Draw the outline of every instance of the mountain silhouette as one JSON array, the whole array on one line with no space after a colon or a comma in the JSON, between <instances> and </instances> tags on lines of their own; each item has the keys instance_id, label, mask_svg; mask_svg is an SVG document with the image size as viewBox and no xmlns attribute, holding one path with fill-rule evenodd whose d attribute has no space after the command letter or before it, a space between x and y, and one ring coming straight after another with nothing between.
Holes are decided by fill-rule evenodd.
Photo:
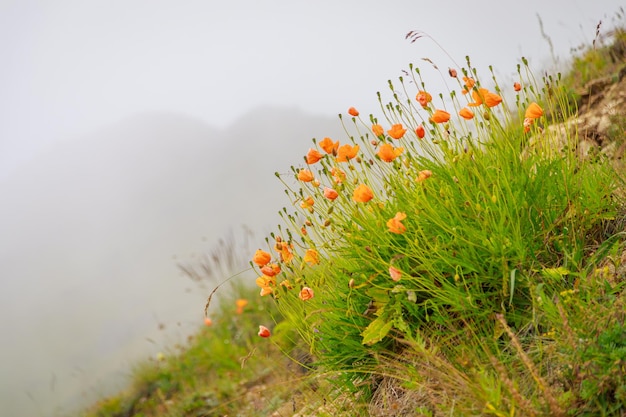
<instances>
[{"instance_id":1,"label":"mountain silhouette","mask_svg":"<svg viewBox=\"0 0 626 417\"><path fill-rule=\"evenodd\" d=\"M336 117L308 115L295 108L261 107L244 114L227 128L217 129L188 116L166 113L149 113L133 116L85 136L66 140L19 167L1 183L0 232L1 325L4 331L2 382L0 398L4 411L14 416L51 413L44 410L75 408L121 387L129 363L163 348L198 329L207 294L194 287L177 269L177 260L195 257L230 231L243 225L263 234L280 222L276 212L288 202L274 171L289 172L289 166L301 164L313 137L340 136L343 130Z\"/></svg>"}]
</instances>

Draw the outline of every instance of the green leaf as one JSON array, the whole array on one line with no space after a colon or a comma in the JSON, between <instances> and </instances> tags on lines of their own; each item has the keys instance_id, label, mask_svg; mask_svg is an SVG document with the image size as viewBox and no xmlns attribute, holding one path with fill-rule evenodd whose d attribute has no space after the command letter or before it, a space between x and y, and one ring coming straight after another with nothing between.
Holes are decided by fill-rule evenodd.
<instances>
[{"instance_id":1,"label":"green leaf","mask_svg":"<svg viewBox=\"0 0 626 417\"><path fill-rule=\"evenodd\" d=\"M543 273L544 277L553 279L557 280L571 273L569 270L563 267L559 267L557 268L546 268L542 270L542 275Z\"/></svg>"},{"instance_id":2,"label":"green leaf","mask_svg":"<svg viewBox=\"0 0 626 417\"><path fill-rule=\"evenodd\" d=\"M509 290L510 294L509 301L509 306L512 306L513 304L514 288L515 290L516 274L517 271L518 270L514 269L510 271L510 286Z\"/></svg>"},{"instance_id":3,"label":"green leaf","mask_svg":"<svg viewBox=\"0 0 626 417\"><path fill-rule=\"evenodd\" d=\"M389 332L393 326L393 322L388 320L384 317L379 317L374 320L366 327L362 333L363 338L362 343L366 345L372 345L378 342L384 338Z\"/></svg>"},{"instance_id":4,"label":"green leaf","mask_svg":"<svg viewBox=\"0 0 626 417\"><path fill-rule=\"evenodd\" d=\"M390 299L388 290L384 289L374 288L368 288L370 289L366 290L366 294L370 296L374 301L374 302L382 304L386 304L389 300Z\"/></svg>"}]
</instances>

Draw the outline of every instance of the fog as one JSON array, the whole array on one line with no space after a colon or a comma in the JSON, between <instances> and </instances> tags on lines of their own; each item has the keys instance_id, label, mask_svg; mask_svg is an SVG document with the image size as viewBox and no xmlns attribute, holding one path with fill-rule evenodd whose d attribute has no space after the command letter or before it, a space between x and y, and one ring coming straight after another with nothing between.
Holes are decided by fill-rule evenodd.
<instances>
[{"instance_id":1,"label":"fog","mask_svg":"<svg viewBox=\"0 0 626 417\"><path fill-rule=\"evenodd\" d=\"M511 77L521 56L528 56L537 67L567 61L570 49L592 40L599 20L608 28L619 6L615 1L506 2L448 2L445 10L431 2L408 1L375 1L317 2L195 2L139 1L134 2L10 1L0 2L0 50L7 64L0 66L0 317L3 335L0 350L0 414L10 416L62 416L123 387L134 363L183 341L199 327L207 294L180 273L176 263L196 261L222 238L247 228L257 234L259 242L280 220L276 212L289 203L274 172L286 172L301 161L313 137L345 137L336 115L355 105L363 114L377 113L376 92L385 90L387 79L398 77L409 62L421 63L426 56L445 69L470 54L474 65L485 68L492 63L501 77ZM414 28L428 32L446 51L427 38L410 45L403 35Z\"/></svg>"},{"instance_id":2,"label":"fog","mask_svg":"<svg viewBox=\"0 0 626 417\"><path fill-rule=\"evenodd\" d=\"M122 387L123 377L130 373L132 361L172 346L199 327L207 294L178 272L177 264L199 261L198 255L229 235L241 236L242 225L258 233L271 230L278 222L282 186L273 175L275 171L289 172L289 164L301 160L309 144L306 139L313 133L339 135L337 119L307 116L297 109L263 107L243 116L231 129L218 130L191 118L167 113L137 115L76 141L62 144L21 167L9 180L0 185L5 203L0 208L0 258L3 280L1 324L3 330L1 398L4 413L25 404L34 406L25 415L34 415L33 410L49 415L49 408L93 399ZM273 128L280 125L280 135ZM271 148L281 143L279 151Z\"/></svg>"}]
</instances>

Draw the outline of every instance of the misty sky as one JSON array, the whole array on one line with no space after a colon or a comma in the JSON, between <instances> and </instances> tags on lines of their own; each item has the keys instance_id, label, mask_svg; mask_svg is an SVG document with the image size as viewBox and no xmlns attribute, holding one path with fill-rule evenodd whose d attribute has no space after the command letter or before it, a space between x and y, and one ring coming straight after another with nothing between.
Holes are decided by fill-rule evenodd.
<instances>
[{"instance_id":1,"label":"misty sky","mask_svg":"<svg viewBox=\"0 0 626 417\"><path fill-rule=\"evenodd\" d=\"M432 58L442 69L454 65L431 39L423 39L411 45L403 37L410 29L428 32L460 65L468 54L479 70L493 64L500 76L513 76L520 56L529 56L537 67L548 62L551 54L548 42L540 35L538 14L558 56L566 56L570 48L593 39L597 23L602 19L607 30L620 6L619 0L446 1L398 0L385 1L361 0L278 0L180 1L148 0L70 1L0 0L0 179L27 158L55 141L77 137L136 113L154 111L170 111L195 117L222 128L250 109L263 104L295 106L312 113L335 115L354 105L366 114L378 111L374 93L385 89L387 79L396 79L409 62L419 63L422 57Z\"/></svg>"}]
</instances>

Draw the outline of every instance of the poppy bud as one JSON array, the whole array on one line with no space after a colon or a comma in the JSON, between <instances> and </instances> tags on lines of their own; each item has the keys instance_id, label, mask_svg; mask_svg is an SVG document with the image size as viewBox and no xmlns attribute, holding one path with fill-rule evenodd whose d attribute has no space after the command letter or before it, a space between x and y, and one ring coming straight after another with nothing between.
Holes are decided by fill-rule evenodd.
<instances>
[{"instance_id":1,"label":"poppy bud","mask_svg":"<svg viewBox=\"0 0 626 417\"><path fill-rule=\"evenodd\" d=\"M258 334L260 337L267 338L271 336L271 334L270 330L266 327L262 325L259 325L259 330Z\"/></svg>"},{"instance_id":2,"label":"poppy bud","mask_svg":"<svg viewBox=\"0 0 626 417\"><path fill-rule=\"evenodd\" d=\"M314 293L312 289L308 287L303 287L299 294L299 298L304 301L306 301L311 299L314 297Z\"/></svg>"},{"instance_id":3,"label":"poppy bud","mask_svg":"<svg viewBox=\"0 0 626 417\"><path fill-rule=\"evenodd\" d=\"M253 257L253 262L257 264L260 268L264 266L271 260L271 255L268 253L260 249L258 249L255 253Z\"/></svg>"}]
</instances>

